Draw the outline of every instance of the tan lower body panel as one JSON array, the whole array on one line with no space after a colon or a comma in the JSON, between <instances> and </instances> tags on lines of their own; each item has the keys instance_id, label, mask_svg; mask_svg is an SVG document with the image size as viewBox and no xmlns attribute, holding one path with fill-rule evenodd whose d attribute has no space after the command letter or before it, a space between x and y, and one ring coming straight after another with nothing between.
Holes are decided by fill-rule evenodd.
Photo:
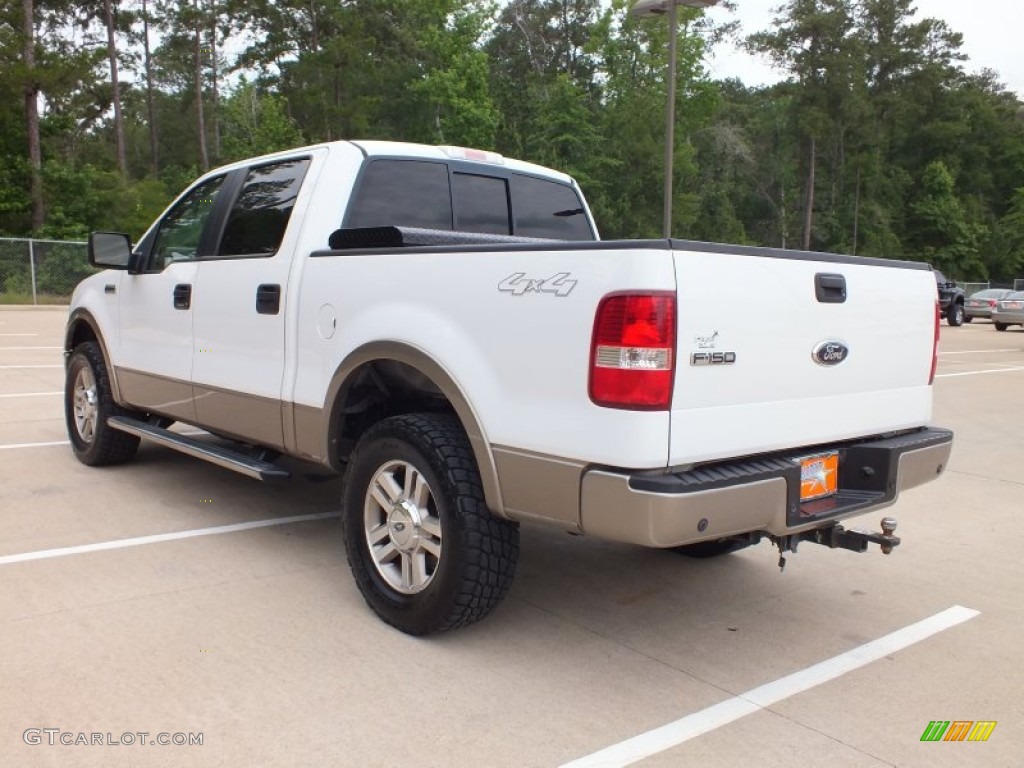
<instances>
[{"instance_id":1,"label":"tan lower body panel","mask_svg":"<svg viewBox=\"0 0 1024 768\"><path fill-rule=\"evenodd\" d=\"M197 423L205 428L223 435L264 446L280 449L284 448L283 431L283 405L281 401L252 394L228 391L196 383L193 387Z\"/></svg>"},{"instance_id":2,"label":"tan lower body panel","mask_svg":"<svg viewBox=\"0 0 1024 768\"><path fill-rule=\"evenodd\" d=\"M283 416L284 406L281 401L245 393L234 392L123 368L117 368L122 403L138 410L167 416L242 441L278 449L284 449L283 430Z\"/></svg>"},{"instance_id":3,"label":"tan lower body panel","mask_svg":"<svg viewBox=\"0 0 1024 768\"><path fill-rule=\"evenodd\" d=\"M579 529L579 512L580 482L585 464L540 454L518 451L502 447L491 447L502 495L506 517L517 520L531 520L553 525L574 531Z\"/></svg>"},{"instance_id":4,"label":"tan lower body panel","mask_svg":"<svg viewBox=\"0 0 1024 768\"><path fill-rule=\"evenodd\" d=\"M124 368L116 368L116 376L119 387L120 403L142 411L161 414L193 424L197 417L194 403L191 382L141 372Z\"/></svg>"},{"instance_id":5,"label":"tan lower body panel","mask_svg":"<svg viewBox=\"0 0 1024 768\"><path fill-rule=\"evenodd\" d=\"M293 403L290 414L286 414L286 423L285 434L287 439L292 432L290 450L303 457L319 462L325 462L327 458L324 453L327 412L323 409L311 406ZM291 422L291 431L287 426L287 421Z\"/></svg>"}]
</instances>

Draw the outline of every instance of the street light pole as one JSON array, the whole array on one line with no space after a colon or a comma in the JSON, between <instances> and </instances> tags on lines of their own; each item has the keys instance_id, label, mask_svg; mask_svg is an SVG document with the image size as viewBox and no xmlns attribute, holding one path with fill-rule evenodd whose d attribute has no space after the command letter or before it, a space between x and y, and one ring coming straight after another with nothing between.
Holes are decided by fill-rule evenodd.
<instances>
[{"instance_id":1,"label":"street light pole","mask_svg":"<svg viewBox=\"0 0 1024 768\"><path fill-rule=\"evenodd\" d=\"M667 82L666 133L664 159L663 237L667 238L671 236L674 165L674 134L677 58L678 14L677 9L680 5L693 8L704 8L715 5L719 0L638 0L632 7L630 12L641 17L668 15L669 31L669 56Z\"/></svg>"}]
</instances>

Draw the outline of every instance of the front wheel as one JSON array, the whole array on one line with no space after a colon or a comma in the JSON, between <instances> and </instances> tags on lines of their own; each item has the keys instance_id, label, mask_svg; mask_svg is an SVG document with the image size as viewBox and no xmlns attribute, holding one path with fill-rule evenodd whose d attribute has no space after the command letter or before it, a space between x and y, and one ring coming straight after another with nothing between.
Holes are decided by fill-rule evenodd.
<instances>
[{"instance_id":1,"label":"front wheel","mask_svg":"<svg viewBox=\"0 0 1024 768\"><path fill-rule=\"evenodd\" d=\"M994 322L995 329L1000 332L1005 332L1008 328L1008 324L999 322Z\"/></svg>"},{"instance_id":2,"label":"front wheel","mask_svg":"<svg viewBox=\"0 0 1024 768\"><path fill-rule=\"evenodd\" d=\"M956 301L949 309L947 315L947 319L948 325L956 327L961 326L964 321L964 308L962 304Z\"/></svg>"},{"instance_id":3,"label":"front wheel","mask_svg":"<svg viewBox=\"0 0 1024 768\"><path fill-rule=\"evenodd\" d=\"M385 419L372 427L361 438L349 462L344 488L342 526L348 561L359 590L370 607L383 621L412 636L441 632L478 621L494 609L507 592L515 573L519 547L519 525L493 516L485 503L477 466L463 429L455 418L442 414L409 414Z\"/></svg>"},{"instance_id":4,"label":"front wheel","mask_svg":"<svg viewBox=\"0 0 1024 768\"><path fill-rule=\"evenodd\" d=\"M77 458L86 465L99 466L126 462L134 457L140 442L138 437L113 429L107 425L107 417L125 412L115 403L101 348L96 342L85 342L76 347L68 362L65 389L65 413L67 429L72 449Z\"/></svg>"}]
</instances>

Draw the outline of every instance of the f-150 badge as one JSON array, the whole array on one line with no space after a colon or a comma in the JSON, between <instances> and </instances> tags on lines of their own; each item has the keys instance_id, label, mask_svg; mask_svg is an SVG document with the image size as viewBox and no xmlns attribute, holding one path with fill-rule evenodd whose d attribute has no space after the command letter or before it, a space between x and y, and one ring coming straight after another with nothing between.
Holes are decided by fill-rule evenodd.
<instances>
[{"instance_id":1,"label":"f-150 badge","mask_svg":"<svg viewBox=\"0 0 1024 768\"><path fill-rule=\"evenodd\" d=\"M736 353L732 352L708 351L692 352L690 359L692 366L730 365L736 363Z\"/></svg>"},{"instance_id":2,"label":"f-150 badge","mask_svg":"<svg viewBox=\"0 0 1024 768\"><path fill-rule=\"evenodd\" d=\"M498 284L498 291L508 292L515 296L520 296L530 292L539 293L551 293L559 297L564 297L569 295L578 282L571 278L571 273L559 273L549 278L534 279L526 277L526 273L518 272L510 275Z\"/></svg>"}]
</instances>

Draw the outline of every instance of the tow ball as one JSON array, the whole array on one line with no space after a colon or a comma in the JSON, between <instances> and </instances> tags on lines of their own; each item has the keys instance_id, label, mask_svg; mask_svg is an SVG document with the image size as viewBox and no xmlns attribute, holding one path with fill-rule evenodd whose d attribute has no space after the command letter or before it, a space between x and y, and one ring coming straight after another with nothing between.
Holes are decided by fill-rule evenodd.
<instances>
[{"instance_id":1,"label":"tow ball","mask_svg":"<svg viewBox=\"0 0 1024 768\"><path fill-rule=\"evenodd\" d=\"M834 549L839 548L859 552L866 552L870 543L878 544L883 554L891 554L892 550L901 543L901 539L894 534L898 524L894 517L886 516L881 521L881 533L855 529L849 530L838 524L822 528L806 531L776 540L780 553L779 565L781 570L785 565L784 551L796 552L799 543L805 541L826 546Z\"/></svg>"}]
</instances>

